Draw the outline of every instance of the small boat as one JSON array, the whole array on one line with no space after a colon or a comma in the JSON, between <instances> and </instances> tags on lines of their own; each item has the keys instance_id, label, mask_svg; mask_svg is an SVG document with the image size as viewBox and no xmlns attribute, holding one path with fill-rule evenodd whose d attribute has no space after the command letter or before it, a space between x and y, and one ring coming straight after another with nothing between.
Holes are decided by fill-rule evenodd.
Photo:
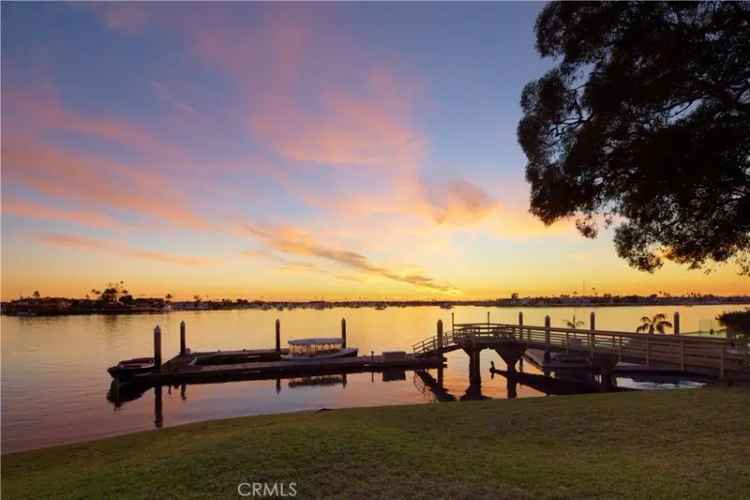
<instances>
[{"instance_id":1,"label":"small boat","mask_svg":"<svg viewBox=\"0 0 750 500\"><path fill-rule=\"evenodd\" d=\"M356 356L358 352L358 348L347 348L343 347L343 338L311 338L305 339L289 340L289 354L280 356L282 360L293 361L321 360Z\"/></svg>"},{"instance_id":2,"label":"small boat","mask_svg":"<svg viewBox=\"0 0 750 500\"><path fill-rule=\"evenodd\" d=\"M154 358L148 357L136 358L121 361L116 365L108 368L108 373L114 378L124 378L148 372L154 369Z\"/></svg>"}]
</instances>

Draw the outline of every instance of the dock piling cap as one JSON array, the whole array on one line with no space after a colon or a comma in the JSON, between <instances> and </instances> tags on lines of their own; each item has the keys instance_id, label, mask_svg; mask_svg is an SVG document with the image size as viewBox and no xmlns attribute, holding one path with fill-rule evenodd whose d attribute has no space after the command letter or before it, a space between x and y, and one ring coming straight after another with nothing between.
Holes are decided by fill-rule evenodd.
<instances>
[{"instance_id":1,"label":"dock piling cap","mask_svg":"<svg viewBox=\"0 0 750 500\"><path fill-rule=\"evenodd\" d=\"M337 344L341 344L344 340L340 337L335 337L331 338L313 338L301 339L289 340L288 343L289 345L310 346L314 345Z\"/></svg>"}]
</instances>

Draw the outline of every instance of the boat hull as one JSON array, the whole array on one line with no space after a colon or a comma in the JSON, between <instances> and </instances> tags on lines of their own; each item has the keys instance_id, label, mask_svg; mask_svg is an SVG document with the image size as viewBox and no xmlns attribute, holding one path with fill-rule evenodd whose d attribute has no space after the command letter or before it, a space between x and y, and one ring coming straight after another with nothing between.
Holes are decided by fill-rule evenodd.
<instances>
[{"instance_id":1,"label":"boat hull","mask_svg":"<svg viewBox=\"0 0 750 500\"><path fill-rule=\"evenodd\" d=\"M108 368L108 372L113 378L120 379L124 379L152 371L154 368L154 358L136 358L134 359L121 361L116 365Z\"/></svg>"}]
</instances>

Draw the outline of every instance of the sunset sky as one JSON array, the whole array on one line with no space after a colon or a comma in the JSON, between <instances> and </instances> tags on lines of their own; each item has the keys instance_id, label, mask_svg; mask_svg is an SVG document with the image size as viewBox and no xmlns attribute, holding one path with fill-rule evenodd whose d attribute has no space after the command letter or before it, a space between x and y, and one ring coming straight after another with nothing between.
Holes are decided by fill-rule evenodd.
<instances>
[{"instance_id":1,"label":"sunset sky","mask_svg":"<svg viewBox=\"0 0 750 500\"><path fill-rule=\"evenodd\" d=\"M304 4L12 4L2 3L2 299L32 294L79 296L110 281L123 280L134 295L266 298L270 299L441 298L464 299L581 292L614 293L750 293L749 279L739 277L734 266L719 267L710 275L668 264L654 275L632 270L616 256L610 231L591 241L581 237L569 221L546 227L528 214L528 186L524 179L525 158L516 140L520 93L525 84L553 65L534 51L533 22L544 4Z\"/></svg>"}]
</instances>

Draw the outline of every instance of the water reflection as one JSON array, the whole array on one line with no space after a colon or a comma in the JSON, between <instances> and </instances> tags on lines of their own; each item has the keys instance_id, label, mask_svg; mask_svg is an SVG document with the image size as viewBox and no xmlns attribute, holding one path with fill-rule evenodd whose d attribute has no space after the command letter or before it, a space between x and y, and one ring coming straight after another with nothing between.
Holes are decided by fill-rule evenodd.
<instances>
[{"instance_id":1,"label":"water reflection","mask_svg":"<svg viewBox=\"0 0 750 500\"><path fill-rule=\"evenodd\" d=\"M494 379L486 375L493 360L500 371L508 368L495 352L485 351L474 369L463 350L448 354L448 368L429 371L429 380L417 374L351 374L337 384L289 388L288 379L196 385L162 388L161 418L155 416L157 387L110 387L106 369L119 361L152 354L154 326L160 325L163 333L163 357L168 360L179 351L179 323L187 322L190 348L201 351L267 348L275 343L274 320L281 318L283 344L290 338L338 336L341 318L346 316L349 342L363 353L401 350L434 333L437 319L449 325L451 311L459 322L486 321L486 308L458 307L449 312L438 308L354 309L275 311L183 311L166 314L122 316L20 317L1 316L2 365L2 450L6 452L83 440L148 429L203 420L258 414L345 407L416 403L428 401L454 401L475 397L533 397L556 392L520 375L515 381L499 373ZM671 316L675 307L597 308L598 327L608 329L633 331L641 317L661 312ZM519 311L523 311L526 324L543 324L545 314L551 314L553 326L574 315L584 317L591 309L494 308L491 321L516 322ZM700 320L734 308L727 306L681 307L683 331L696 330ZM691 387L697 383L670 379L652 383L633 373L616 379L620 388ZM541 376L543 371L524 360L517 365L518 372ZM427 392L415 389L417 378ZM483 375L475 384L477 372Z\"/></svg>"}]
</instances>

